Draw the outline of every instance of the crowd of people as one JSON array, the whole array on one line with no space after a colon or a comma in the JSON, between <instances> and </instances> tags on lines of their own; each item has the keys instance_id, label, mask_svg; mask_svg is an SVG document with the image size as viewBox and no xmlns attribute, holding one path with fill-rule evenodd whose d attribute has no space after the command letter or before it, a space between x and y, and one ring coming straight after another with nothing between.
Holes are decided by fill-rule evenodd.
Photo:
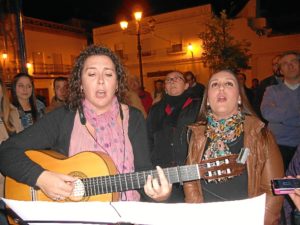
<instances>
[{"instance_id":1,"label":"crowd of people","mask_svg":"<svg viewBox=\"0 0 300 225\"><path fill-rule=\"evenodd\" d=\"M152 94L146 91L141 85L137 76L128 75L118 57L109 49L100 45L92 45L84 49L77 58L69 78L57 77L53 82L54 95L48 107L35 97L33 77L25 73L17 74L13 79L10 99L4 83L0 80L1 113L0 154L0 173L20 182L39 189L53 201L63 201L72 195L77 178L72 176L47 170L24 154L27 149L47 150L52 149L67 157L71 157L85 150L105 153L113 162L118 174L157 169L158 177L148 175L142 189L122 191L117 199L121 201L150 201L172 203L199 203L246 199L266 193L265 225L300 223L300 190L285 196L275 196L272 190L271 179L300 176L300 54L296 52L286 52L275 57L272 62L273 75L260 82L254 77L251 89L246 86L246 74L225 69L213 72L206 86L196 81L196 76L190 71L183 72L175 70L168 73L164 80L160 79L154 82L154 90ZM249 149L249 155L240 175L192 181L171 185L161 168L195 164L224 157L235 157L245 149ZM5 206L1 206L0 223L6 224Z\"/></svg>"}]
</instances>

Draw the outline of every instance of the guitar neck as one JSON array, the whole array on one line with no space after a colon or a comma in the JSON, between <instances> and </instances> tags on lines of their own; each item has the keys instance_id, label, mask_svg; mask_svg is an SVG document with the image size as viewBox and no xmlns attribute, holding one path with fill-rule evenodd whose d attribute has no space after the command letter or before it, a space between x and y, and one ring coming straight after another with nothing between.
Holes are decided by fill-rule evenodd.
<instances>
[{"instance_id":1,"label":"guitar neck","mask_svg":"<svg viewBox=\"0 0 300 225\"><path fill-rule=\"evenodd\" d=\"M133 173L119 174L111 176L94 177L90 178L86 178L80 179L84 185L85 191L85 196L90 196L109 193L117 192L121 192L129 190L133 190L142 188L145 185L148 175L150 175L155 178L159 177L158 176L157 170L151 170L147 171L135 172ZM163 170L167 178L170 183L181 183L185 181L197 180L201 178L199 171L199 165L186 165L184 166L172 167L168 168L164 168Z\"/></svg>"}]
</instances>

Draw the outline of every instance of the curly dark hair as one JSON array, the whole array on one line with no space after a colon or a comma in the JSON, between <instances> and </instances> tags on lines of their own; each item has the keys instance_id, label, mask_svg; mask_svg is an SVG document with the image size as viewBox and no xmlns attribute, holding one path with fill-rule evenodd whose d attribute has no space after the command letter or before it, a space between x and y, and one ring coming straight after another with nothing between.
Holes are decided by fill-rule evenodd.
<instances>
[{"instance_id":1,"label":"curly dark hair","mask_svg":"<svg viewBox=\"0 0 300 225\"><path fill-rule=\"evenodd\" d=\"M75 63L72 70L69 81L69 95L67 103L70 109L75 110L81 107L81 100L85 97L83 92L81 90L81 84L82 84L81 80L82 72L84 65L85 61L91 56L106 56L110 58L115 66L117 77L118 85L118 89L116 93L119 102L125 102L125 93L127 89L126 83L126 79L127 75L125 69L117 55L111 50L107 47L102 45L90 45L82 51L76 59Z\"/></svg>"}]
</instances>

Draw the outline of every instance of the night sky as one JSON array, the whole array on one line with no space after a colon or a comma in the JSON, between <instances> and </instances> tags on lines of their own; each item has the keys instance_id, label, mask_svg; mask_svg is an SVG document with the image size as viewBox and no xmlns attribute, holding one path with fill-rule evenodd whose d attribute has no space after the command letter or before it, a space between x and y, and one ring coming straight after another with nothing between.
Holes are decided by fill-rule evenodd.
<instances>
[{"instance_id":1,"label":"night sky","mask_svg":"<svg viewBox=\"0 0 300 225\"><path fill-rule=\"evenodd\" d=\"M120 17L126 17L130 20L131 15L135 8L141 7L144 13L144 16L148 16L160 13L177 10L178 9L191 7L200 5L210 2L207 0L138 0L97 0L80 0L76 1L68 0L23 0L23 12L25 16L29 16L31 17L45 19L56 22L63 22L73 17L90 20L104 25L111 24L118 22Z\"/></svg>"},{"instance_id":2,"label":"night sky","mask_svg":"<svg viewBox=\"0 0 300 225\"><path fill-rule=\"evenodd\" d=\"M249 0L108 0L36 0L23 0L23 14L30 17L43 19L55 22L62 23L67 22L71 17L76 18L83 19L95 22L96 26L106 25L119 22L122 18L131 19L132 13L136 7L143 8L144 17L162 13L201 5L211 3L214 11L216 13L225 8L230 16L234 17ZM274 0L258 0L260 7L260 12L261 16L266 17L270 26L276 31L285 33L294 32L300 32L300 15L299 11L300 7L300 0L294 0L276 1Z\"/></svg>"}]
</instances>

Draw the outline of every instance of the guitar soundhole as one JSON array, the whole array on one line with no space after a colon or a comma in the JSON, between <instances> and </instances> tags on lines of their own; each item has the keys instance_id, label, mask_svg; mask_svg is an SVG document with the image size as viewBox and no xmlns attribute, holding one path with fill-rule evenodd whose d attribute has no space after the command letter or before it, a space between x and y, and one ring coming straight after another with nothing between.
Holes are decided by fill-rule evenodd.
<instances>
[{"instance_id":1,"label":"guitar soundhole","mask_svg":"<svg viewBox=\"0 0 300 225\"><path fill-rule=\"evenodd\" d=\"M75 186L72 195L68 198L65 200L68 201L76 202L83 201L88 201L89 197L87 196L85 196L85 189L84 185L81 180L83 178L87 178L87 176L83 173L79 171L74 171L69 174L69 175L74 177L79 178L75 183Z\"/></svg>"}]
</instances>

